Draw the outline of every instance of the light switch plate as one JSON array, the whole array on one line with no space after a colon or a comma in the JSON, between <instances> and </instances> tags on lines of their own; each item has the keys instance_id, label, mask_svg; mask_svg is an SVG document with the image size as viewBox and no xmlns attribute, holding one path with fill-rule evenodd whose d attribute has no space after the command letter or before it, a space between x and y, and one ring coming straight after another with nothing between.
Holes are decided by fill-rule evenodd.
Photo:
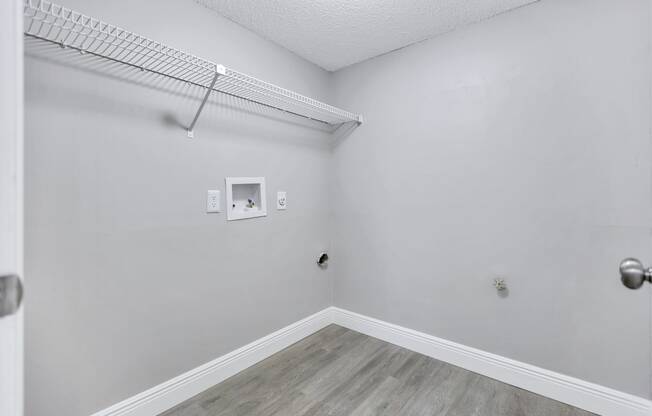
<instances>
[{"instance_id":1,"label":"light switch plate","mask_svg":"<svg viewBox=\"0 0 652 416\"><path fill-rule=\"evenodd\" d=\"M220 206L221 192L218 190L207 190L207 200L206 213L216 213L220 212Z\"/></svg>"},{"instance_id":2,"label":"light switch plate","mask_svg":"<svg viewBox=\"0 0 652 416\"><path fill-rule=\"evenodd\" d=\"M277 209L280 210L286 210L287 208L287 201L286 192L282 191L278 191L280 192L277 192Z\"/></svg>"}]
</instances>

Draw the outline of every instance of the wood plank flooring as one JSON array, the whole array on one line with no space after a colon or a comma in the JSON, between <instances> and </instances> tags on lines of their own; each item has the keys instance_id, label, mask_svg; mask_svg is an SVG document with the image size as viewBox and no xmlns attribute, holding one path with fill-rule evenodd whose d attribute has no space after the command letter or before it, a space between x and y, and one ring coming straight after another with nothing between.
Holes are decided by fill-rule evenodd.
<instances>
[{"instance_id":1,"label":"wood plank flooring","mask_svg":"<svg viewBox=\"0 0 652 416\"><path fill-rule=\"evenodd\" d=\"M160 416L395 416L588 416L592 414L399 347L335 325L331 325L177 406Z\"/></svg>"}]
</instances>

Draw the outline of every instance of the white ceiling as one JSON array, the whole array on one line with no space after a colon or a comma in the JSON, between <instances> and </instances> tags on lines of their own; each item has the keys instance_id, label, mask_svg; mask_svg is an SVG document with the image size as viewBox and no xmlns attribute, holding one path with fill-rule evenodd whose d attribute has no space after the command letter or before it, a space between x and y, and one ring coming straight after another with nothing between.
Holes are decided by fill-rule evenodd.
<instances>
[{"instance_id":1,"label":"white ceiling","mask_svg":"<svg viewBox=\"0 0 652 416\"><path fill-rule=\"evenodd\" d=\"M229 19L288 49L325 69L332 71L452 30L460 26L479 21L538 0L311 0L195 0Z\"/></svg>"}]
</instances>

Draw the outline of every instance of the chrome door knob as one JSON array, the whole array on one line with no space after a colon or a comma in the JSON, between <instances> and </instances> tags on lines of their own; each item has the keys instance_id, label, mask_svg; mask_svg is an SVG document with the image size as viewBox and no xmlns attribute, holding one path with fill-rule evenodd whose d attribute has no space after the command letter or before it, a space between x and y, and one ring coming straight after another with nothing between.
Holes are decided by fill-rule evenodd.
<instances>
[{"instance_id":1,"label":"chrome door knob","mask_svg":"<svg viewBox=\"0 0 652 416\"><path fill-rule=\"evenodd\" d=\"M630 289L638 289L643 285L645 281L652 282L652 268L645 268L639 260L634 258L625 258L620 264L620 271L622 284Z\"/></svg>"},{"instance_id":2,"label":"chrome door knob","mask_svg":"<svg viewBox=\"0 0 652 416\"><path fill-rule=\"evenodd\" d=\"M23 295L23 288L21 280L17 275L0 275L0 318L14 314L20 307Z\"/></svg>"}]
</instances>

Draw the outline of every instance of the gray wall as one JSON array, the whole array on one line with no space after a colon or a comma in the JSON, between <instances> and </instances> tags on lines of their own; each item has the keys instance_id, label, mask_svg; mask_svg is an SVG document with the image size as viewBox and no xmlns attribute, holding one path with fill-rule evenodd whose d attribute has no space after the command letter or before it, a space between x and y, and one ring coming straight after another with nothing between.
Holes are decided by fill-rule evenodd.
<instances>
[{"instance_id":1,"label":"gray wall","mask_svg":"<svg viewBox=\"0 0 652 416\"><path fill-rule=\"evenodd\" d=\"M650 60L650 6L647 0L544 0L539 3L345 69L335 74L336 104L364 113L366 123L335 148L333 202L335 232L332 252L336 305L444 338L647 397L650 389L650 290L628 291L619 284L617 264L625 256L635 256L652 263L651 231ZM505 276L509 286L508 297L499 297L491 285L494 276Z\"/></svg>"},{"instance_id":2,"label":"gray wall","mask_svg":"<svg viewBox=\"0 0 652 416\"><path fill-rule=\"evenodd\" d=\"M92 413L171 378L332 304L330 272L317 269L314 257L328 246L328 194L331 156L323 132L289 119L281 119L231 100L207 107L190 141L176 122L188 123L198 105L200 91L102 63L87 66L85 58L72 53L69 67L53 61L61 54L28 42L26 68L26 247L28 283L26 305L27 416L55 415L80 416ZM329 74L188 0L121 2L66 0L65 4L242 71L316 97L327 99ZM269 214L266 218L227 223L225 214L205 214L206 189L224 189L225 176L266 176ZM275 191L288 191L289 210L275 211Z\"/></svg>"}]
</instances>

